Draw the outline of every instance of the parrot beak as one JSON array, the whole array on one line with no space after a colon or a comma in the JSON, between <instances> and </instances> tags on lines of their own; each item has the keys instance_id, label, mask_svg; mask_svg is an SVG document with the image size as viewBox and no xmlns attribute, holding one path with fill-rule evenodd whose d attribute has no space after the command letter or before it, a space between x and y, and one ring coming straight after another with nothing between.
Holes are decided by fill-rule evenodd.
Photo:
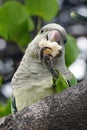
<instances>
[{"instance_id":1,"label":"parrot beak","mask_svg":"<svg viewBox=\"0 0 87 130\"><path fill-rule=\"evenodd\" d=\"M49 31L48 36L47 36L49 41L54 42L52 41L59 42L61 38L61 37L60 33L56 30L51 30L53 31Z\"/></svg>"},{"instance_id":2,"label":"parrot beak","mask_svg":"<svg viewBox=\"0 0 87 130\"><path fill-rule=\"evenodd\" d=\"M53 57L60 57L62 54L62 46L60 44L61 37L60 33L56 30L53 30L49 32L47 37L49 41L54 42L54 40L57 44L54 45L54 48L56 49L53 49L55 53L57 47L58 51L58 54L57 52L56 56ZM51 47L51 49L52 49L52 48Z\"/></svg>"}]
</instances>

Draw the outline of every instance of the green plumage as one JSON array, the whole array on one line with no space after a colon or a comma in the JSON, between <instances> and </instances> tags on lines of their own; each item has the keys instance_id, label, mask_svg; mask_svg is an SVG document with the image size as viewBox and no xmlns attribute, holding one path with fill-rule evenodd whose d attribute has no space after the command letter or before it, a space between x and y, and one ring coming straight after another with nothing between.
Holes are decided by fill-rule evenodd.
<instances>
[{"instance_id":1,"label":"green plumage","mask_svg":"<svg viewBox=\"0 0 87 130\"><path fill-rule=\"evenodd\" d=\"M69 84L68 83L62 75L57 69L56 72L58 76L57 78L55 77L53 77L53 86L56 91L56 92L60 92L69 87Z\"/></svg>"},{"instance_id":2,"label":"green plumage","mask_svg":"<svg viewBox=\"0 0 87 130\"><path fill-rule=\"evenodd\" d=\"M58 76L57 77L53 77L53 86L56 92L60 92L64 90L69 87L73 86L77 84L77 82L76 78L72 75L71 79L69 80L70 79L66 80L65 77L57 70L55 70Z\"/></svg>"},{"instance_id":3,"label":"green plumage","mask_svg":"<svg viewBox=\"0 0 87 130\"><path fill-rule=\"evenodd\" d=\"M72 76L70 80L69 79L70 85L71 86L75 86L77 84L77 80L72 73Z\"/></svg>"}]
</instances>

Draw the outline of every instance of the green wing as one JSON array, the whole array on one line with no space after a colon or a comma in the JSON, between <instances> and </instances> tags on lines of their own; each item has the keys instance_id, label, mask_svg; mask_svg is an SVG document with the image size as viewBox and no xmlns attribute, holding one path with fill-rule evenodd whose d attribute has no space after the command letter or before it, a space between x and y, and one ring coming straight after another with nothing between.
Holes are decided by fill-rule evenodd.
<instances>
[{"instance_id":1,"label":"green wing","mask_svg":"<svg viewBox=\"0 0 87 130\"><path fill-rule=\"evenodd\" d=\"M72 73L72 76L70 80L70 86L75 86L77 84L77 80Z\"/></svg>"},{"instance_id":2,"label":"green wing","mask_svg":"<svg viewBox=\"0 0 87 130\"><path fill-rule=\"evenodd\" d=\"M69 87L69 85L67 81L61 73L57 70L56 71L56 72L58 76L57 78L53 77L53 86L56 91L56 92L60 92L64 90Z\"/></svg>"},{"instance_id":3,"label":"green wing","mask_svg":"<svg viewBox=\"0 0 87 130\"><path fill-rule=\"evenodd\" d=\"M64 78L66 77L64 76L57 70L55 70L55 71L57 75L57 77L53 77L53 86L56 91L56 92L60 92L69 87L74 86L77 84L77 81L73 74L70 72L72 74L69 75L68 73L68 78Z\"/></svg>"}]
</instances>

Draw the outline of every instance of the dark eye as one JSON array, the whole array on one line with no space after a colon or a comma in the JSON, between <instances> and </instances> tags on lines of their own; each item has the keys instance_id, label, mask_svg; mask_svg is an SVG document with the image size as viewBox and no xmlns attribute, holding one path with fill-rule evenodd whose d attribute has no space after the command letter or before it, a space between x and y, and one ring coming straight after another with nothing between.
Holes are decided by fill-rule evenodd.
<instances>
[{"instance_id":1,"label":"dark eye","mask_svg":"<svg viewBox=\"0 0 87 130\"><path fill-rule=\"evenodd\" d=\"M43 33L43 30L41 30L41 33Z\"/></svg>"},{"instance_id":2,"label":"dark eye","mask_svg":"<svg viewBox=\"0 0 87 130\"><path fill-rule=\"evenodd\" d=\"M67 41L66 39L64 42L64 45Z\"/></svg>"}]
</instances>

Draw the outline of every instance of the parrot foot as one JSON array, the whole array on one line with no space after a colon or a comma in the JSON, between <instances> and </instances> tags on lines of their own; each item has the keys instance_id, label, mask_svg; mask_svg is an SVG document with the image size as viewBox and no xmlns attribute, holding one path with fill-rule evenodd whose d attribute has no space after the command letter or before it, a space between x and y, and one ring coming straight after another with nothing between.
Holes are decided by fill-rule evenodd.
<instances>
[{"instance_id":1,"label":"parrot foot","mask_svg":"<svg viewBox=\"0 0 87 130\"><path fill-rule=\"evenodd\" d=\"M48 47L44 47L40 49L40 60L41 60L43 64L45 64L47 68L51 73L53 76L53 77L57 78L58 76L58 75L54 69L53 68L53 56L49 54L44 54L44 51L47 49L53 50L52 49Z\"/></svg>"}]
</instances>

